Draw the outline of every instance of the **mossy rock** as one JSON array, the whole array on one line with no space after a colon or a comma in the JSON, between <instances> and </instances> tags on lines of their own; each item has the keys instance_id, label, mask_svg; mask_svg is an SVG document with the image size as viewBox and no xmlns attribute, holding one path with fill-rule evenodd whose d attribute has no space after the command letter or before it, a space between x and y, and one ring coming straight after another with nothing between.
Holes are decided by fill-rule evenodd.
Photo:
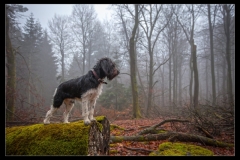
<instances>
[{"instance_id":1,"label":"mossy rock","mask_svg":"<svg viewBox=\"0 0 240 160\"><path fill-rule=\"evenodd\" d=\"M182 143L178 143L166 142L159 145L159 149L156 151L150 153L149 156L213 156L213 152L205 148L199 146L187 144Z\"/></svg>"},{"instance_id":2,"label":"mossy rock","mask_svg":"<svg viewBox=\"0 0 240 160\"><path fill-rule=\"evenodd\" d=\"M88 155L88 149L89 135L90 125L85 126L82 120L80 121L72 122L68 124L61 123L44 125L45 124L38 124L26 126L10 127L6 127L6 155ZM95 117L97 121L97 125L100 126L102 125L99 122L105 118L104 116L98 116L100 117Z\"/></svg>"}]
</instances>

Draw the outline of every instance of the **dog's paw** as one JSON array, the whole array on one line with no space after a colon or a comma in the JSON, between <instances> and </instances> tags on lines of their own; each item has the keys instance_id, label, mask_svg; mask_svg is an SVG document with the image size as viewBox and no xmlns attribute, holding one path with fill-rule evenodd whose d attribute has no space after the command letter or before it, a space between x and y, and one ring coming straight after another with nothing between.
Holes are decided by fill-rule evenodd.
<instances>
[{"instance_id":1,"label":"dog's paw","mask_svg":"<svg viewBox=\"0 0 240 160\"><path fill-rule=\"evenodd\" d=\"M45 119L44 119L43 123L46 124L50 124L50 121Z\"/></svg>"},{"instance_id":2,"label":"dog's paw","mask_svg":"<svg viewBox=\"0 0 240 160\"><path fill-rule=\"evenodd\" d=\"M97 120L93 117L89 119L91 120L89 121L95 121Z\"/></svg>"},{"instance_id":3,"label":"dog's paw","mask_svg":"<svg viewBox=\"0 0 240 160\"><path fill-rule=\"evenodd\" d=\"M84 124L87 125L89 125L91 122L89 119L88 120L84 120Z\"/></svg>"},{"instance_id":4,"label":"dog's paw","mask_svg":"<svg viewBox=\"0 0 240 160\"><path fill-rule=\"evenodd\" d=\"M71 122L65 121L64 122L64 123L68 123L67 124Z\"/></svg>"}]
</instances>

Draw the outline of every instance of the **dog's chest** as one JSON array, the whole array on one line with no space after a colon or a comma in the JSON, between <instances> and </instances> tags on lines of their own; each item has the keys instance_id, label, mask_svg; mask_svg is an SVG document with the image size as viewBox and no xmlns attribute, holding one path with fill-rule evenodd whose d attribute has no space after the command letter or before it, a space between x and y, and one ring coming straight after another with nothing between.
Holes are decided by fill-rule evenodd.
<instances>
[{"instance_id":1,"label":"dog's chest","mask_svg":"<svg viewBox=\"0 0 240 160\"><path fill-rule=\"evenodd\" d=\"M102 86L103 88L102 84L99 84L99 86L97 88L88 90L87 92L83 94L81 99L83 99L87 98L88 100L92 100L97 99L102 92Z\"/></svg>"}]
</instances>

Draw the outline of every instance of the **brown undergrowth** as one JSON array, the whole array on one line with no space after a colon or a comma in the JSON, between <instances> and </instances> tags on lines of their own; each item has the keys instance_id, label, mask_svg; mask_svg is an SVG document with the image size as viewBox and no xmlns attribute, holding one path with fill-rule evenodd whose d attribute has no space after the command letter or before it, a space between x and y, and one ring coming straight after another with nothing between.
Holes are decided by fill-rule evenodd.
<instances>
[{"instance_id":1,"label":"brown undergrowth","mask_svg":"<svg viewBox=\"0 0 240 160\"><path fill-rule=\"evenodd\" d=\"M111 125L116 125L125 129L123 130L115 127L111 132L111 136L133 136L144 129L151 126L159 123L167 119L175 118L170 115L154 117L155 118L149 118L133 119L131 113L132 113L130 109L125 110L120 112L121 111L116 111L109 109L101 108L98 113L105 115L109 120ZM135 142L128 141L124 141L121 143L114 143L110 145L110 156L148 156L150 151L157 150L159 145L164 142L166 142L169 140L156 140L158 141ZM189 125L177 122L178 123L166 123L158 128L168 131L174 131L178 132L194 134L198 135L205 136L204 134L198 131L198 129L194 128ZM192 142L183 142L181 143L192 144L197 145L213 151L214 156L235 156L235 147L230 148L226 148L210 146L204 145L200 143ZM214 136L214 139L217 140L229 143L235 143L234 135L225 133L223 133ZM182 117L176 117L180 119Z\"/></svg>"}]
</instances>

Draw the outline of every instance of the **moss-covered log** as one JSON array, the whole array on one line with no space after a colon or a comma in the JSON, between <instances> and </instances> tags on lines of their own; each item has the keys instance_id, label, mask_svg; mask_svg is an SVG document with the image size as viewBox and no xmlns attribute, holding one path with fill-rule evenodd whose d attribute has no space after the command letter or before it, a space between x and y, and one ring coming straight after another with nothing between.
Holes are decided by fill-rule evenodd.
<instances>
[{"instance_id":1,"label":"moss-covered log","mask_svg":"<svg viewBox=\"0 0 240 160\"><path fill-rule=\"evenodd\" d=\"M197 135L183 133L171 132L165 132L167 133L155 134L144 135L128 136L111 136L110 139L111 143L116 143L124 141L150 141L161 140L165 140L167 139L172 142L174 141L189 142L198 142L205 145L220 147L232 147L235 145L233 144L227 143L219 141L205 137Z\"/></svg>"},{"instance_id":2,"label":"moss-covered log","mask_svg":"<svg viewBox=\"0 0 240 160\"><path fill-rule=\"evenodd\" d=\"M97 121L92 123L88 126L84 125L83 121L78 121L67 124L62 123L45 125L43 124L37 124L25 126L9 127L6 128L6 155L109 155L110 126L108 120L103 116L98 116L100 117L95 117Z\"/></svg>"}]
</instances>

